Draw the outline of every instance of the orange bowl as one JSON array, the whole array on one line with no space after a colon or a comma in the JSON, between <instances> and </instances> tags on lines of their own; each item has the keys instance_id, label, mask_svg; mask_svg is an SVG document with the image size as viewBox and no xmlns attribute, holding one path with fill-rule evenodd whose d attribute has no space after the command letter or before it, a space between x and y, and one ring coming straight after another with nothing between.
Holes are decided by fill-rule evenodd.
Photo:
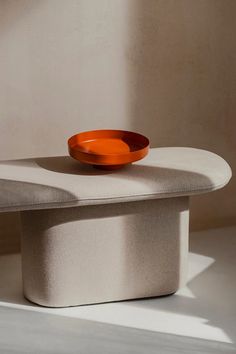
<instances>
[{"instance_id":1,"label":"orange bowl","mask_svg":"<svg viewBox=\"0 0 236 354\"><path fill-rule=\"evenodd\" d=\"M147 155L149 148L149 140L144 136L134 132L119 130L94 130L77 134L68 139L68 143L69 153L71 157L83 163L94 165L96 167L104 169L115 169L139 160Z\"/></svg>"}]
</instances>

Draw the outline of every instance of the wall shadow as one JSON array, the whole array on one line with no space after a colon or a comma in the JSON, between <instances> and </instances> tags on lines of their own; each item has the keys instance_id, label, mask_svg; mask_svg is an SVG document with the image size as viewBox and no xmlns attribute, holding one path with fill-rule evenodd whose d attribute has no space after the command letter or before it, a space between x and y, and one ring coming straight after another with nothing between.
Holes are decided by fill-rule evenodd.
<instances>
[{"instance_id":1,"label":"wall shadow","mask_svg":"<svg viewBox=\"0 0 236 354\"><path fill-rule=\"evenodd\" d=\"M45 0L31 1L23 0L19 1L15 1L1 0L0 7L0 36L3 36L5 32L8 32L12 30L12 28L15 28L16 24L17 23L22 21L22 18L28 17L32 11L35 11L35 7L36 8L43 5L46 1Z\"/></svg>"},{"instance_id":2,"label":"wall shadow","mask_svg":"<svg viewBox=\"0 0 236 354\"><path fill-rule=\"evenodd\" d=\"M175 146L185 146L205 149L216 153L225 158L235 170L235 92L235 46L231 36L235 31L235 23L233 15L236 10L236 3L230 0L226 2L196 1L181 0L177 2L173 1L162 1L150 0L147 5L146 0L139 0L129 6L130 39L127 54L127 75L129 87L129 125L131 130L139 131L149 137L152 147ZM196 230L222 226L235 225L236 198L232 197L236 194L236 184L233 176L232 181L223 192L218 193L194 199L191 203L192 216L191 221L191 228ZM221 213L217 207L218 203L222 205Z\"/></svg>"}]
</instances>

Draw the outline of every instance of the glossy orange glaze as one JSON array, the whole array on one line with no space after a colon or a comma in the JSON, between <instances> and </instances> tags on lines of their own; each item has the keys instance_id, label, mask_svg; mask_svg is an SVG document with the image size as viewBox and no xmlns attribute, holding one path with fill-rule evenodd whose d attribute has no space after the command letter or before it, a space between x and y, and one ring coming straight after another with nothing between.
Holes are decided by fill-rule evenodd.
<instances>
[{"instance_id":1,"label":"glossy orange glaze","mask_svg":"<svg viewBox=\"0 0 236 354\"><path fill-rule=\"evenodd\" d=\"M93 130L95 131L82 132L71 137L68 141L69 152L72 157L81 162L91 164L101 168L110 169L116 169L125 165L141 159L148 154L149 146L149 140L144 136L134 132L118 130Z\"/></svg>"}]
</instances>

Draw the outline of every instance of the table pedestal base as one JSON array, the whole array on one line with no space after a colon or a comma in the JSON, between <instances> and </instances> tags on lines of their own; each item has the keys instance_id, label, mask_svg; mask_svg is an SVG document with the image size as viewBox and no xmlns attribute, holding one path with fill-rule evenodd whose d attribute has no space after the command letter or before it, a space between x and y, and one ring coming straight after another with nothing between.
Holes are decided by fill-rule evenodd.
<instances>
[{"instance_id":1,"label":"table pedestal base","mask_svg":"<svg viewBox=\"0 0 236 354\"><path fill-rule=\"evenodd\" d=\"M189 216L188 197L173 198L119 203L113 204L85 206L58 209L25 211L21 211L22 227L22 254L24 295L31 301L44 306L55 307L62 307L165 295L173 293L185 282L187 266L188 246L188 232Z\"/></svg>"}]
</instances>

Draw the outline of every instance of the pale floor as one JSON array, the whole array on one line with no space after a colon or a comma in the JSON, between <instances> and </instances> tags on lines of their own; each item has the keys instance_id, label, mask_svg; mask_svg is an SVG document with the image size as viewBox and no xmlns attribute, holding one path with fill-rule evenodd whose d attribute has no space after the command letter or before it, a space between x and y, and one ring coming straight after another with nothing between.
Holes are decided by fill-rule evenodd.
<instances>
[{"instance_id":1,"label":"pale floor","mask_svg":"<svg viewBox=\"0 0 236 354\"><path fill-rule=\"evenodd\" d=\"M50 309L37 306L23 299L20 266L20 255L0 256L0 354L17 353L47 353L65 354L78 353L95 354L132 353L159 353L163 354L176 353L236 353L236 227L222 229L210 230L191 234L189 262L189 280L187 286L174 295L166 297L106 304L58 309Z\"/></svg>"}]
</instances>

